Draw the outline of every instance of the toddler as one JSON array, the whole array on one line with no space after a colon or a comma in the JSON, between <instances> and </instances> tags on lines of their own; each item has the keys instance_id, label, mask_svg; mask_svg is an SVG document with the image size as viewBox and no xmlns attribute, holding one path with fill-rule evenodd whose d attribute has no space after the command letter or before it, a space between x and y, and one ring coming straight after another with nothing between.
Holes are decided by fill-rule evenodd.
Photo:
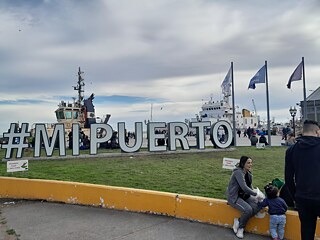
<instances>
[{"instance_id":1,"label":"toddler","mask_svg":"<svg viewBox=\"0 0 320 240\"><path fill-rule=\"evenodd\" d=\"M265 207L268 206L268 212L270 216L270 224L269 228L271 236L273 240L280 240L284 239L284 229L286 221L286 216L285 214L287 210L287 206L285 202L282 198L279 197L279 192L278 188L270 184L264 187L265 190L267 198L266 198L261 202L257 204L261 207Z\"/></svg>"}]
</instances>

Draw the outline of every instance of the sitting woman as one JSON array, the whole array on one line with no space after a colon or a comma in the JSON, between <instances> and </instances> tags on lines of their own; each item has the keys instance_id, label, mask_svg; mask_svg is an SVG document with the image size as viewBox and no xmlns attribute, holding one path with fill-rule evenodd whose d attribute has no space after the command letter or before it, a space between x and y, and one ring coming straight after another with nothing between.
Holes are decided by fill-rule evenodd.
<instances>
[{"instance_id":1,"label":"sitting woman","mask_svg":"<svg viewBox=\"0 0 320 240\"><path fill-rule=\"evenodd\" d=\"M243 238L244 229L249 219L257 213L260 209L257 204L255 200L252 196L257 196L257 190L252 189L252 176L251 172L252 164L252 159L246 156L242 156L240 159L239 166L233 170L227 190L227 198L228 204L240 211L241 215L239 219L235 218L234 221L233 230L238 238Z\"/></svg>"},{"instance_id":2,"label":"sitting woman","mask_svg":"<svg viewBox=\"0 0 320 240\"><path fill-rule=\"evenodd\" d=\"M267 139L266 138L264 134L261 134L260 138L259 139L259 143L265 143L263 144L268 145Z\"/></svg>"}]
</instances>

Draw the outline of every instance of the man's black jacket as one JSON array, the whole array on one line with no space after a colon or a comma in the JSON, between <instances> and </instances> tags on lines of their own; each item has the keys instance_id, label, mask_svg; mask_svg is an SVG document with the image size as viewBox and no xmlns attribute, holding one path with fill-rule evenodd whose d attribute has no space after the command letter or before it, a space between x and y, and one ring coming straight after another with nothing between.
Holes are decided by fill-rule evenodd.
<instances>
[{"instance_id":1,"label":"man's black jacket","mask_svg":"<svg viewBox=\"0 0 320 240\"><path fill-rule=\"evenodd\" d=\"M287 149L285 159L285 182L288 187L293 197L294 196L297 201L306 199L307 200L312 200L316 201L320 203L320 137L306 136L301 137L297 138L297 142L292 146Z\"/></svg>"}]
</instances>

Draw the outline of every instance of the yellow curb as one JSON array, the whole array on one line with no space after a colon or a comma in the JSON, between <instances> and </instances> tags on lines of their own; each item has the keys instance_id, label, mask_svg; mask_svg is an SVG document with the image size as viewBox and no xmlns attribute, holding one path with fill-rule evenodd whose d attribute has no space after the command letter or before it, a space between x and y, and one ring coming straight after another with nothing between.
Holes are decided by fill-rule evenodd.
<instances>
[{"instance_id":1,"label":"yellow curb","mask_svg":"<svg viewBox=\"0 0 320 240\"><path fill-rule=\"evenodd\" d=\"M225 200L170 193L137 189L72 182L18 178L0 177L0 198L33 199L59 202L97 206L114 209L165 215L227 227L231 228L233 224L233 219L240 216L239 212L228 205ZM250 219L246 227L246 231L263 235L269 235L269 216L264 209L258 215ZM296 211L288 211L285 232L285 238L290 239L300 239L300 222ZM317 226L316 236L320 238L320 222L318 219Z\"/></svg>"}]
</instances>

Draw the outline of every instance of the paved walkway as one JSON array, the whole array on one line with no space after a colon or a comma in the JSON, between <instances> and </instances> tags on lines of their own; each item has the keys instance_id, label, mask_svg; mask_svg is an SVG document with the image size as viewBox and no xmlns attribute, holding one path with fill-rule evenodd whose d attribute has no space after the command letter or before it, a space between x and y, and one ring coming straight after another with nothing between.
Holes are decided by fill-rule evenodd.
<instances>
[{"instance_id":1,"label":"paved walkway","mask_svg":"<svg viewBox=\"0 0 320 240\"><path fill-rule=\"evenodd\" d=\"M0 239L13 240L13 239L28 240L133 240L199 240L214 239L233 240L238 239L234 234L232 229L201 223L161 216L106 209L93 207L34 201L20 201L0 199L2 230L0 233ZM270 238L249 233L244 235L246 240L265 240ZM14 234L9 237L7 230Z\"/></svg>"}]
</instances>

